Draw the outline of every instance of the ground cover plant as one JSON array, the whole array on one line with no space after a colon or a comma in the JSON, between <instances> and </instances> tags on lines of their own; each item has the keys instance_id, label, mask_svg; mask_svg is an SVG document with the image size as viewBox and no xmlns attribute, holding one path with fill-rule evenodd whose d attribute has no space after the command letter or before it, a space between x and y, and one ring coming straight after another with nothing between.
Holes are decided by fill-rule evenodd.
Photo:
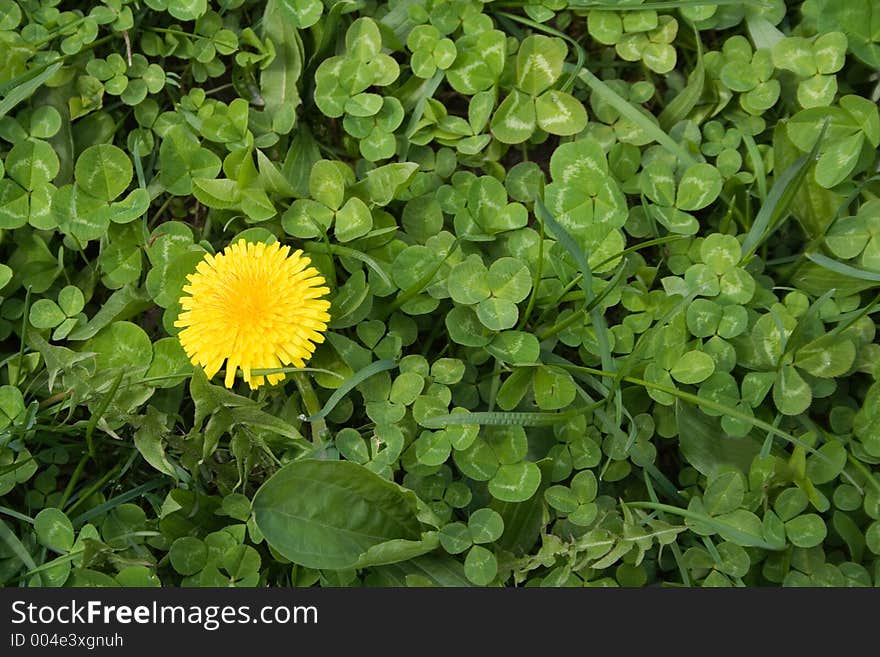
<instances>
[{"instance_id":1,"label":"ground cover plant","mask_svg":"<svg viewBox=\"0 0 880 657\"><path fill-rule=\"evenodd\" d=\"M875 321L880 303L880 115L880 9L874 0L833 1L349 0L0 0L0 584L7 586L868 586L880 584L880 357Z\"/></svg>"}]
</instances>

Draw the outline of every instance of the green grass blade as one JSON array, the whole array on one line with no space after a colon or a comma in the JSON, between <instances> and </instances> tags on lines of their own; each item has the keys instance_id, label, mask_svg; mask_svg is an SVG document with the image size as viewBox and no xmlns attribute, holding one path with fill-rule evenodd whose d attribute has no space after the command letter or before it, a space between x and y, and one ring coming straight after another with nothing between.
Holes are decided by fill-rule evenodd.
<instances>
[{"instance_id":1,"label":"green grass blade","mask_svg":"<svg viewBox=\"0 0 880 657\"><path fill-rule=\"evenodd\" d=\"M305 246L305 251L310 252L335 255L343 257L348 257L359 260L373 270L386 285L393 286L392 282L385 271L381 268L375 260L362 252L352 248L346 247L336 244L328 244L315 242Z\"/></svg>"},{"instance_id":2,"label":"green grass blade","mask_svg":"<svg viewBox=\"0 0 880 657\"><path fill-rule=\"evenodd\" d=\"M373 362L355 373L338 388L334 392L328 399L324 406L319 412L308 417L302 417L303 420L309 422L315 422L326 417L345 396L353 389L362 382L374 375L397 367L397 362L385 359Z\"/></svg>"},{"instance_id":3,"label":"green grass blade","mask_svg":"<svg viewBox=\"0 0 880 657\"><path fill-rule=\"evenodd\" d=\"M301 372L306 373L317 373L324 374L335 377L335 378L344 379L344 377L338 373L333 371L321 368L315 368L307 367L299 368L290 366L292 367L263 368L251 370L251 374L255 376L262 376L280 373L297 373Z\"/></svg>"},{"instance_id":4,"label":"green grass blade","mask_svg":"<svg viewBox=\"0 0 880 657\"><path fill-rule=\"evenodd\" d=\"M28 523L32 525L36 522L34 519L26 515L14 510L4 506L0 506L0 514L6 515Z\"/></svg>"},{"instance_id":5,"label":"green grass blade","mask_svg":"<svg viewBox=\"0 0 880 657\"><path fill-rule=\"evenodd\" d=\"M814 161L825 132L824 126L811 152L798 158L776 179L743 242L742 248L743 256L740 263L746 262L789 214L789 208L809 169L810 164Z\"/></svg>"},{"instance_id":6,"label":"green grass blade","mask_svg":"<svg viewBox=\"0 0 880 657\"><path fill-rule=\"evenodd\" d=\"M9 528L3 520L0 520L0 539L28 570L35 570L37 567L33 559L30 554L18 538Z\"/></svg>"},{"instance_id":7,"label":"green grass blade","mask_svg":"<svg viewBox=\"0 0 880 657\"><path fill-rule=\"evenodd\" d=\"M703 92L705 80L705 70L702 53L702 44L698 31L694 29L697 48L697 65L689 75L686 87L665 107L658 117L661 129L667 131L680 121L685 120L698 102Z\"/></svg>"},{"instance_id":8,"label":"green grass blade","mask_svg":"<svg viewBox=\"0 0 880 657\"><path fill-rule=\"evenodd\" d=\"M103 416L112 401L115 397L124 375L124 371L120 371L116 376L113 381L110 389L102 400L100 405L92 415L88 423L85 434L88 452L93 459L95 455L93 440L92 437L97 424Z\"/></svg>"},{"instance_id":9,"label":"green grass blade","mask_svg":"<svg viewBox=\"0 0 880 657\"><path fill-rule=\"evenodd\" d=\"M880 283L880 273L860 269L833 259L818 253L806 253L806 257L813 262L822 267L841 275L861 280Z\"/></svg>"},{"instance_id":10,"label":"green grass blade","mask_svg":"<svg viewBox=\"0 0 880 657\"><path fill-rule=\"evenodd\" d=\"M763 538L747 532L707 515L661 503L647 502L630 502L624 504L629 507L647 509L665 512L708 525L719 533L723 532L734 539L741 546L762 548L771 551L777 551L784 549L767 542Z\"/></svg>"},{"instance_id":11,"label":"green grass blade","mask_svg":"<svg viewBox=\"0 0 880 657\"><path fill-rule=\"evenodd\" d=\"M564 422L573 417L586 412L590 409L580 408L564 412L505 412L501 411L457 413L434 416L423 421L426 428L437 429L449 426L468 425L497 426L551 426Z\"/></svg>"},{"instance_id":12,"label":"green grass blade","mask_svg":"<svg viewBox=\"0 0 880 657\"><path fill-rule=\"evenodd\" d=\"M700 161L673 139L646 114L637 109L586 68L582 68L578 75L592 90L606 102L613 107L623 116L636 124L655 141L687 164L694 164Z\"/></svg>"},{"instance_id":13,"label":"green grass blade","mask_svg":"<svg viewBox=\"0 0 880 657\"><path fill-rule=\"evenodd\" d=\"M596 336L603 368L610 371L614 371L616 367L611 354L607 323L603 314L599 308L590 307L595 298L592 286L592 275L587 254L575 241L562 225L557 222L545 205L541 198L536 198L535 207L553 236L566 250L573 259L580 270L582 276L580 285L583 291Z\"/></svg>"},{"instance_id":14,"label":"green grass blade","mask_svg":"<svg viewBox=\"0 0 880 657\"><path fill-rule=\"evenodd\" d=\"M94 507L71 519L73 526L80 526L92 519L100 516L112 509L125 503L131 500L136 499L147 493L160 487L168 485L168 479L158 478L145 483L108 500L101 504Z\"/></svg>"},{"instance_id":15,"label":"green grass blade","mask_svg":"<svg viewBox=\"0 0 880 657\"><path fill-rule=\"evenodd\" d=\"M752 161L754 168L755 179L758 189L758 195L763 204L767 199L767 188L766 173L763 159L753 137L747 133L742 134L743 142Z\"/></svg>"},{"instance_id":16,"label":"green grass blade","mask_svg":"<svg viewBox=\"0 0 880 657\"><path fill-rule=\"evenodd\" d=\"M4 96L0 101L0 118L4 117L11 110L20 103L28 98L61 68L62 62L56 62L41 68L30 71L6 83L0 91Z\"/></svg>"}]
</instances>

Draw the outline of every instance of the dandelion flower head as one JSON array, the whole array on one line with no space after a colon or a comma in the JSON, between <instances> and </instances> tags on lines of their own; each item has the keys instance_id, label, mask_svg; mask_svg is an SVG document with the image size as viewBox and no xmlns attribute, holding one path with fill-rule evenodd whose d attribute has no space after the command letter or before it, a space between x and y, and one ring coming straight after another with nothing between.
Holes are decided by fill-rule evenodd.
<instances>
[{"instance_id":1,"label":"dandelion flower head","mask_svg":"<svg viewBox=\"0 0 880 657\"><path fill-rule=\"evenodd\" d=\"M225 387L232 388L238 368L242 370L243 378L254 390L268 381L271 385L285 378L285 373L254 375L252 371L292 365L301 368L314 352L316 344L323 342L329 316L330 302L321 298L329 292L324 279L299 249L290 254L290 247L277 244L249 243L241 239L216 256L208 254L188 277L180 302L183 310L174 324L181 329L179 339L192 364L203 367L209 379L216 375L226 360Z\"/></svg>"}]
</instances>

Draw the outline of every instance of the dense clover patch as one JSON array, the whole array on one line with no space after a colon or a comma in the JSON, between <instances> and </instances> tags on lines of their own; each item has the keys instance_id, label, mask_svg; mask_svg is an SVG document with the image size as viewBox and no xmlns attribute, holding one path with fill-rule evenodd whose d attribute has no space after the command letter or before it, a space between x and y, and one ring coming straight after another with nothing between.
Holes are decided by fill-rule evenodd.
<instances>
[{"instance_id":1,"label":"dense clover patch","mask_svg":"<svg viewBox=\"0 0 880 657\"><path fill-rule=\"evenodd\" d=\"M880 584L880 305L880 217L877 11L870 0L742 3L612 3L440 0L355 3L332 0L107 0L72 9L49 0L0 0L0 518L0 586L875 586ZM301 248L330 288L330 321L314 356L275 385L222 387L189 360L178 339L181 298L196 266L241 239Z\"/></svg>"}]
</instances>

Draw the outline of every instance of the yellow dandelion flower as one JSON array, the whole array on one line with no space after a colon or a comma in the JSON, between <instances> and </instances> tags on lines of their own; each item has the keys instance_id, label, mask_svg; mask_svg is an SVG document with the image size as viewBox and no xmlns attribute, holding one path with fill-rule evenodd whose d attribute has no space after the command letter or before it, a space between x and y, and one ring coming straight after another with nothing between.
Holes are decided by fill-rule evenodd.
<instances>
[{"instance_id":1,"label":"yellow dandelion flower","mask_svg":"<svg viewBox=\"0 0 880 657\"><path fill-rule=\"evenodd\" d=\"M291 365L302 368L315 350L315 343L323 342L329 316L330 301L319 298L329 293L324 279L300 250L290 253L290 247L277 244L249 243L241 239L216 256L208 254L189 277L180 301L183 310L174 325L183 329L178 338L192 363L202 367L210 380L226 362L225 387L232 388L238 367L242 370L244 380L255 390L267 380L273 384L285 378L284 373L253 375L253 370Z\"/></svg>"}]
</instances>

